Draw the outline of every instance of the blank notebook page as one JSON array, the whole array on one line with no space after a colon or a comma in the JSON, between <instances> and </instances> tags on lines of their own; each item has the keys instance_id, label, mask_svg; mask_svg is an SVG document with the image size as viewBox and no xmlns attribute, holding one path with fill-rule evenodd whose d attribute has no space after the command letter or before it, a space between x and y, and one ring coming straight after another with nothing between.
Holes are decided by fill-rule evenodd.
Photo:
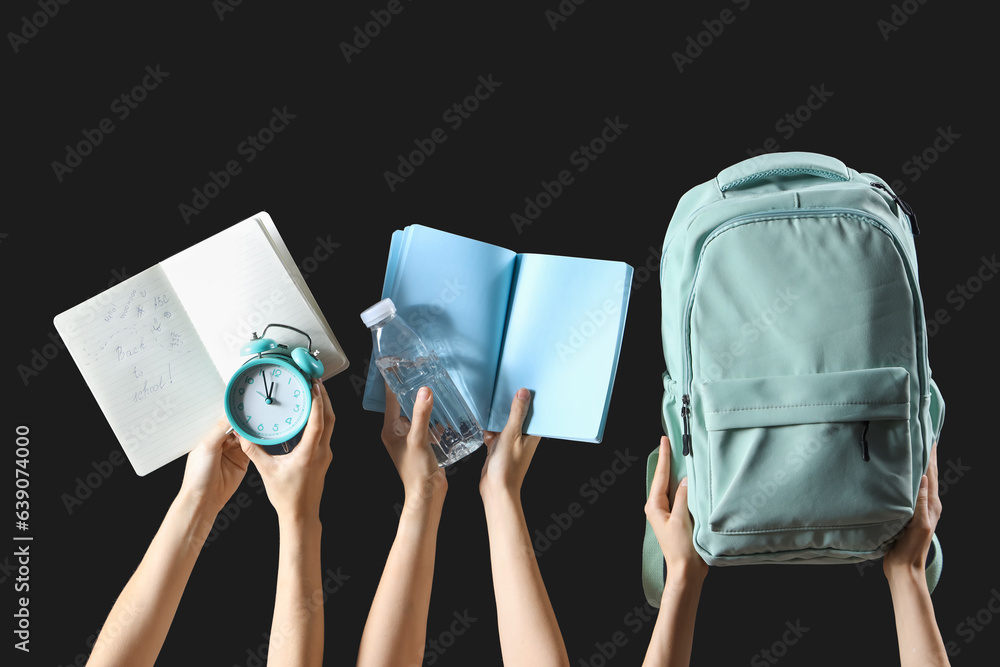
<instances>
[{"instance_id":1,"label":"blank notebook page","mask_svg":"<svg viewBox=\"0 0 1000 667\"><path fill-rule=\"evenodd\" d=\"M630 276L628 266L618 262L523 253L519 260L516 281L497 378L489 430L501 430L506 422L514 394L520 386L533 390L531 411L524 427L527 434L599 443L609 399L610 384L613 380Z\"/></svg>"},{"instance_id":2,"label":"blank notebook page","mask_svg":"<svg viewBox=\"0 0 1000 667\"><path fill-rule=\"evenodd\" d=\"M242 222L215 235L184 252L162 262L163 267L198 331L205 347L220 376L227 381L246 358L239 356L239 348L250 339L253 332L261 336L267 323L287 324L307 332L312 338L313 350L320 349L326 378L344 366L343 356L324 331L324 327L300 293L267 236L263 227L256 218ZM306 338L282 328L272 328L266 335L292 347L307 347ZM217 399L221 411L223 401L221 391Z\"/></svg>"}]
</instances>

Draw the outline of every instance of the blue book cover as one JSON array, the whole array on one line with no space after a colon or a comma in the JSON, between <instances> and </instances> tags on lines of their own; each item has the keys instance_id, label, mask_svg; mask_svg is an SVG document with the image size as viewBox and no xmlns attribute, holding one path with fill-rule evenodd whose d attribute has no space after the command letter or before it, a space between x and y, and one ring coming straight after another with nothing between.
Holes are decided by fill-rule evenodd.
<instances>
[{"instance_id":1,"label":"blue book cover","mask_svg":"<svg viewBox=\"0 0 1000 667\"><path fill-rule=\"evenodd\" d=\"M632 279L632 267L622 262L537 254L518 254L504 248L415 224L392 235L382 298L392 298L401 317L436 351L484 429L499 432L505 425L514 393L522 386L532 391L532 406L523 428L527 434L566 440L601 442L618 362ZM370 366L363 401L366 410L385 411L385 385L373 362Z\"/></svg>"}]
</instances>

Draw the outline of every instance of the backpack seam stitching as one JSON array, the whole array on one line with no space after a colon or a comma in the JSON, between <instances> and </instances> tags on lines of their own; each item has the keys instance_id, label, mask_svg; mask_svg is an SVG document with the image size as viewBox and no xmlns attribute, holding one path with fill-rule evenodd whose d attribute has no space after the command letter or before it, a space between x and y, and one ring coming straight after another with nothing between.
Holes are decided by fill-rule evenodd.
<instances>
[{"instance_id":1,"label":"backpack seam stitching","mask_svg":"<svg viewBox=\"0 0 1000 667\"><path fill-rule=\"evenodd\" d=\"M721 414L744 411L791 408L827 406L871 405L885 406L902 405L909 405L911 402L873 402L863 401L860 402L822 403L802 404L795 404L771 406L764 406L712 411L707 411L706 414Z\"/></svg>"},{"instance_id":2,"label":"backpack seam stitching","mask_svg":"<svg viewBox=\"0 0 1000 667\"><path fill-rule=\"evenodd\" d=\"M901 519L894 519L886 521L880 521L869 523L862 523L839 525L827 525L811 526L807 525L786 527L767 529L760 529L739 531L735 530L711 530L717 534L752 534L781 532L793 530L823 530L860 528L877 525L883 525L899 521Z\"/></svg>"}]
</instances>

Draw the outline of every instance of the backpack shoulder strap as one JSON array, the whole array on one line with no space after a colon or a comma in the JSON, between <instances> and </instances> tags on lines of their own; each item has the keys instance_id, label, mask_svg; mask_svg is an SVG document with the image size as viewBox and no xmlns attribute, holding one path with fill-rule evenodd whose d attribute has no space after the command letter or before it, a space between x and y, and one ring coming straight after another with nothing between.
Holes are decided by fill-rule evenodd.
<instances>
[{"instance_id":1,"label":"backpack shoulder strap","mask_svg":"<svg viewBox=\"0 0 1000 667\"><path fill-rule=\"evenodd\" d=\"M664 557L651 524L646 520L642 556L642 579L645 596L648 603L655 608L659 608L665 581L665 564ZM648 500L652 481L658 458L659 448L655 448L647 458L646 473L646 496Z\"/></svg>"},{"instance_id":2,"label":"backpack shoulder strap","mask_svg":"<svg viewBox=\"0 0 1000 667\"><path fill-rule=\"evenodd\" d=\"M943 567L943 556L939 540L936 533L932 537L932 541L925 570L925 575L929 592L933 592L940 578Z\"/></svg>"}]
</instances>

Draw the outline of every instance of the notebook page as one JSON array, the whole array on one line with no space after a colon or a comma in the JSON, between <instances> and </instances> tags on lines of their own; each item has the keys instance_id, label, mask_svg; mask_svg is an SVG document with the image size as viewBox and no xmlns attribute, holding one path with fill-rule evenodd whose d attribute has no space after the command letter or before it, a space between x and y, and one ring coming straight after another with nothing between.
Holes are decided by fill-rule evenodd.
<instances>
[{"instance_id":1,"label":"notebook page","mask_svg":"<svg viewBox=\"0 0 1000 667\"><path fill-rule=\"evenodd\" d=\"M157 265L56 316L55 325L137 474L145 475L189 451L215 422L224 416L219 396L224 386L176 293L161 267Z\"/></svg>"},{"instance_id":2,"label":"notebook page","mask_svg":"<svg viewBox=\"0 0 1000 667\"><path fill-rule=\"evenodd\" d=\"M525 432L532 435L582 441L599 442L602 436L618 359L630 288L632 268L621 262L522 253L518 262L488 430L501 430L506 422L511 401L518 388L525 387L533 391L531 411L525 423Z\"/></svg>"},{"instance_id":3,"label":"notebook page","mask_svg":"<svg viewBox=\"0 0 1000 667\"><path fill-rule=\"evenodd\" d=\"M438 355L481 424L488 418L513 272L515 253L494 245L419 225L412 225L393 235L382 297L392 298L400 315ZM375 366L371 362L363 402L364 409L384 411L384 383Z\"/></svg>"},{"instance_id":4,"label":"notebook page","mask_svg":"<svg viewBox=\"0 0 1000 667\"><path fill-rule=\"evenodd\" d=\"M239 349L255 332L261 336L268 323L285 324L306 331L312 338L312 348L321 350L320 360L334 368L342 365L343 354L325 334L317 316L300 294L258 221L251 218L229 228L161 263L197 330L204 346L222 379L225 383L246 359L239 356ZM272 328L266 335L292 347L307 346L307 340L299 334L280 328ZM221 390L215 400L221 408L224 394Z\"/></svg>"},{"instance_id":5,"label":"notebook page","mask_svg":"<svg viewBox=\"0 0 1000 667\"><path fill-rule=\"evenodd\" d=\"M333 376L348 368L349 362L328 322L289 251L268 213L262 212L255 216L271 243L272 247L281 260L286 270L298 289L300 294L316 316L322 333L330 343L329 347L324 344L321 349L330 351L329 355L320 354L324 364L324 371L323 380ZM318 338L314 335L314 344Z\"/></svg>"}]
</instances>

